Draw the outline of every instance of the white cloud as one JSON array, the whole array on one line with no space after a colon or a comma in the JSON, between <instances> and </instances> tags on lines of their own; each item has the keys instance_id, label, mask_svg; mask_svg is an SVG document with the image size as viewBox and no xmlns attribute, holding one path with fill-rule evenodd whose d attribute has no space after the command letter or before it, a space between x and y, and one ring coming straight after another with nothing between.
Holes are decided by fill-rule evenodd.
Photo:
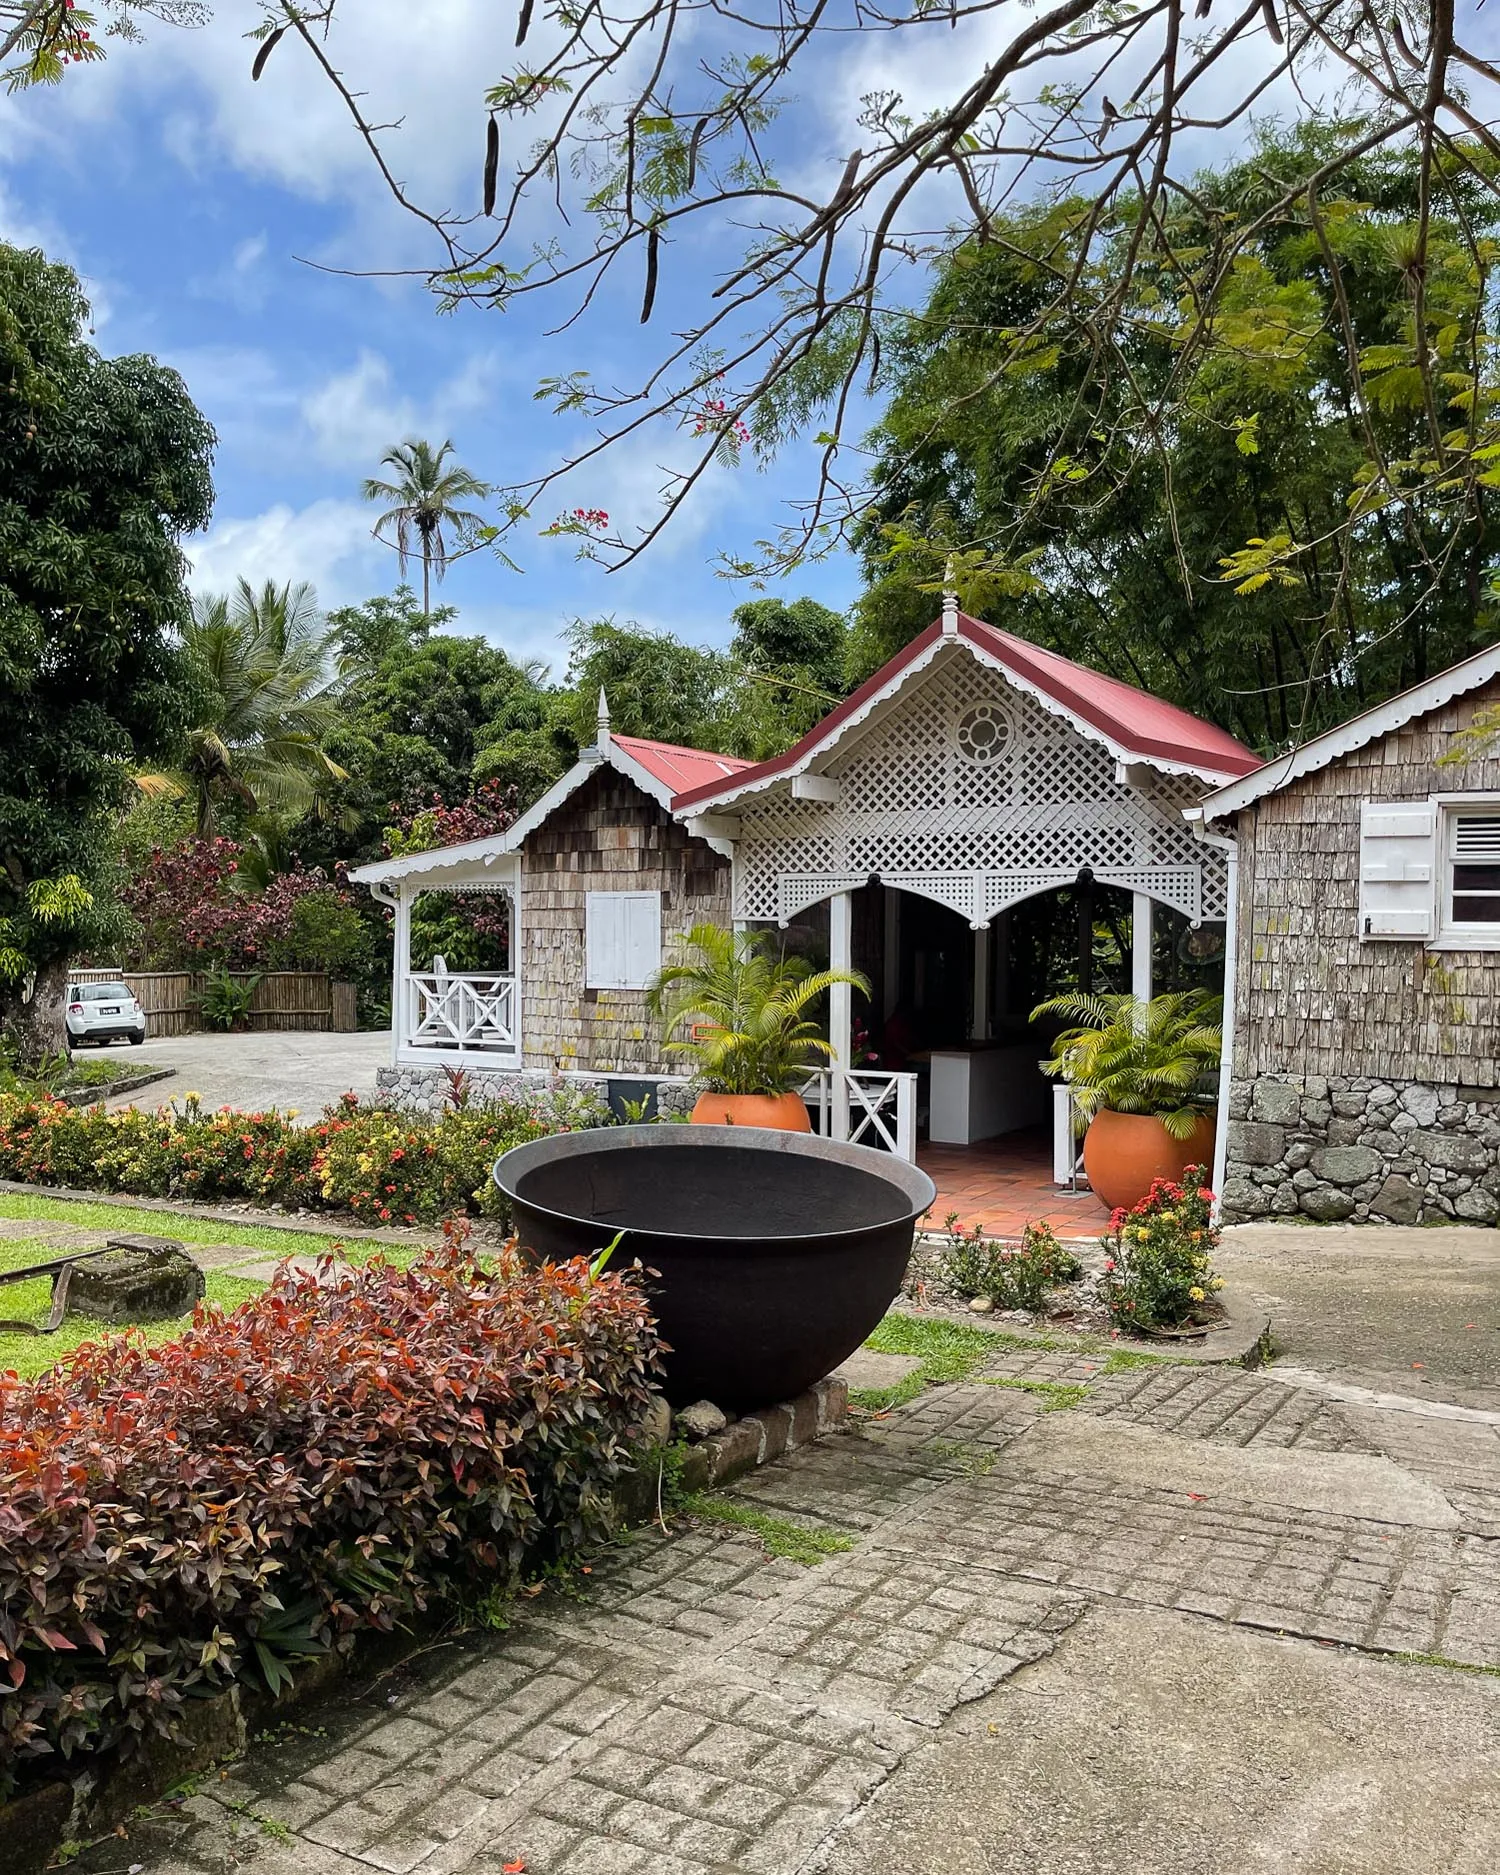
<instances>
[{"instance_id":1,"label":"white cloud","mask_svg":"<svg viewBox=\"0 0 1500 1875\"><path fill-rule=\"evenodd\" d=\"M391 364L382 354L364 348L353 366L333 376L302 400L301 412L318 457L331 465L373 467L387 448L411 435L422 435L439 444L466 418L485 408L494 396L499 374L497 360L490 354L476 354L422 402L397 392Z\"/></svg>"},{"instance_id":2,"label":"white cloud","mask_svg":"<svg viewBox=\"0 0 1500 1875\"><path fill-rule=\"evenodd\" d=\"M199 591L224 589L242 575L256 585L262 581L311 580L325 608L366 598L373 574L385 579L390 552L370 537L371 510L362 502L323 498L299 510L280 502L258 515L219 519L204 538L188 545L192 586Z\"/></svg>"},{"instance_id":3,"label":"white cloud","mask_svg":"<svg viewBox=\"0 0 1500 1875\"><path fill-rule=\"evenodd\" d=\"M200 297L222 301L243 312L257 312L265 305L271 287L265 263L269 246L269 235L263 230L238 242L223 265L195 279L190 290Z\"/></svg>"}]
</instances>

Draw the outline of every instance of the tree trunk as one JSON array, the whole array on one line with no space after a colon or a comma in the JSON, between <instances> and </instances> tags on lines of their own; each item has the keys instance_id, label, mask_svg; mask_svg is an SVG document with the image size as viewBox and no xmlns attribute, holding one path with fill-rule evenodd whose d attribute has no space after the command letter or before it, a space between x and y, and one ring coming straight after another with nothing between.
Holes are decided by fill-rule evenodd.
<instances>
[{"instance_id":1,"label":"tree trunk","mask_svg":"<svg viewBox=\"0 0 1500 1875\"><path fill-rule=\"evenodd\" d=\"M31 998L23 1001L18 989L7 994L0 1001L0 1022L15 1048L18 1066L34 1069L49 1057L67 1050L64 1002L68 980L68 960L57 959L44 965L37 973Z\"/></svg>"},{"instance_id":2,"label":"tree trunk","mask_svg":"<svg viewBox=\"0 0 1500 1875\"><path fill-rule=\"evenodd\" d=\"M423 611L424 617L430 616L430 550L424 536L422 563L423 567Z\"/></svg>"}]
</instances>

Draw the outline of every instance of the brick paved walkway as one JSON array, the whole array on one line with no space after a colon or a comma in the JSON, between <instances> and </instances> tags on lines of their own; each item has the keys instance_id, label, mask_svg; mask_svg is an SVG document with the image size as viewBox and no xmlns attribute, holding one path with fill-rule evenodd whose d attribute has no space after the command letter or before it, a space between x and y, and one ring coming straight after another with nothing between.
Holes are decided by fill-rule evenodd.
<instances>
[{"instance_id":1,"label":"brick paved walkway","mask_svg":"<svg viewBox=\"0 0 1500 1875\"><path fill-rule=\"evenodd\" d=\"M84 1856L86 1875L138 1865L152 1875L221 1875L246 1865L262 1875L495 1875L522 1862L530 1875L793 1875L837 1854L850 1820L955 1711L1050 1655L1091 1604L1178 1611L1214 1625L1482 1665L1500 1664L1500 1429L1348 1405L1262 1374L1160 1365L1113 1372L1099 1355L1006 1350L966 1384L933 1389L902 1409L751 1476L737 1495L759 1509L850 1532L852 1549L812 1569L769 1557L751 1536L719 1526L640 1532L596 1561L586 1594L522 1602L507 1633L462 1636L305 1715L191 1798ZM1198 1468L1217 1450L1231 1488L1241 1453L1261 1454L1290 1485L1259 1500L1135 1483L1128 1472L1056 1457L1082 1450L1168 1449ZM1344 1515L1294 1506L1347 1458L1385 1465L1424 1502L1443 1492L1445 1521ZM1067 1414L1046 1413L1053 1397L992 1384L1009 1379L1078 1384L1086 1397ZM1073 1445L1048 1434L1066 1421Z\"/></svg>"}]
</instances>

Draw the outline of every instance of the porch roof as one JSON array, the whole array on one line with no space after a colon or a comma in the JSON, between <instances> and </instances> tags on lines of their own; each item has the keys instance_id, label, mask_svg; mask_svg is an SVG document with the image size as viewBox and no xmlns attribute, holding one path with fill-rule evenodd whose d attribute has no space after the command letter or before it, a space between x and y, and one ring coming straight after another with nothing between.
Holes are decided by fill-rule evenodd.
<instances>
[{"instance_id":1,"label":"porch roof","mask_svg":"<svg viewBox=\"0 0 1500 1875\"><path fill-rule=\"evenodd\" d=\"M1065 717L1083 734L1104 745L1118 760L1191 775L1219 784L1257 769L1262 759L1223 730L1166 701L961 613L947 632L941 618L895 656L784 754L743 769L727 780L709 780L684 789L673 800L674 812L709 805L728 806L740 795L807 768L817 755L873 710L897 696L908 680L927 668L945 644L960 643L1047 709Z\"/></svg>"}]
</instances>

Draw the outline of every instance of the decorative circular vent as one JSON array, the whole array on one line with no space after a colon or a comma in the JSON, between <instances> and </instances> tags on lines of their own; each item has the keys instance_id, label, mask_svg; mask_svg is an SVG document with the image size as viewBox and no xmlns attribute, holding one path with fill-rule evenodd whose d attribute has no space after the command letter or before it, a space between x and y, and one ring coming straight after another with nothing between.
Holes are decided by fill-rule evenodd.
<instances>
[{"instance_id":1,"label":"decorative circular vent","mask_svg":"<svg viewBox=\"0 0 1500 1875\"><path fill-rule=\"evenodd\" d=\"M982 703L967 710L959 721L956 740L960 754L977 765L991 765L1005 754L1012 736L1012 726L1008 716L998 704Z\"/></svg>"}]
</instances>

